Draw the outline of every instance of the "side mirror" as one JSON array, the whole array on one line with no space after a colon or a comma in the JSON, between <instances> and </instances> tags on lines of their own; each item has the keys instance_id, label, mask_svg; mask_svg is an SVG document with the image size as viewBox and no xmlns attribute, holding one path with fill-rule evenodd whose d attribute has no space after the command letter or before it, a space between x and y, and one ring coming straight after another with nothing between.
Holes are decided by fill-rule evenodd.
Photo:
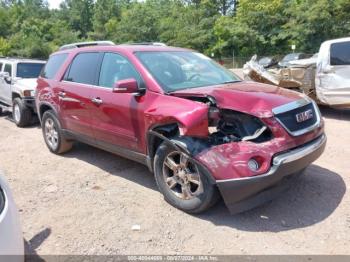
<instances>
[{"instance_id":1,"label":"side mirror","mask_svg":"<svg viewBox=\"0 0 350 262\"><path fill-rule=\"evenodd\" d=\"M10 77L9 73L7 72L1 72L0 75L0 77L5 79Z\"/></svg>"},{"instance_id":2,"label":"side mirror","mask_svg":"<svg viewBox=\"0 0 350 262\"><path fill-rule=\"evenodd\" d=\"M139 90L137 81L136 80L131 78L132 79L127 79L118 81L116 82L113 88L113 93L138 93Z\"/></svg>"},{"instance_id":3,"label":"side mirror","mask_svg":"<svg viewBox=\"0 0 350 262\"><path fill-rule=\"evenodd\" d=\"M0 72L0 77L1 77L8 83L10 83L12 79L11 78L10 74L7 72L2 72L1 74Z\"/></svg>"}]
</instances>

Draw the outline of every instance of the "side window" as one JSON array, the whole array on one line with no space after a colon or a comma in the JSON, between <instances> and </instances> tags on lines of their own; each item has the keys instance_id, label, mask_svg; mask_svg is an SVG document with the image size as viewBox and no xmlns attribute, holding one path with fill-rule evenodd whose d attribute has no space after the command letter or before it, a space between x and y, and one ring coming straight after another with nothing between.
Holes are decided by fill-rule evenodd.
<instances>
[{"instance_id":1,"label":"side window","mask_svg":"<svg viewBox=\"0 0 350 262\"><path fill-rule=\"evenodd\" d=\"M2 70L3 63L0 63L0 73Z\"/></svg>"},{"instance_id":2,"label":"side window","mask_svg":"<svg viewBox=\"0 0 350 262\"><path fill-rule=\"evenodd\" d=\"M350 65L350 42L340 42L342 43L337 43L331 44L330 51L330 64L333 65Z\"/></svg>"},{"instance_id":3,"label":"side window","mask_svg":"<svg viewBox=\"0 0 350 262\"><path fill-rule=\"evenodd\" d=\"M10 64L5 64L4 71L4 72L8 72L10 76L11 78L12 76L12 65Z\"/></svg>"},{"instance_id":4,"label":"side window","mask_svg":"<svg viewBox=\"0 0 350 262\"><path fill-rule=\"evenodd\" d=\"M105 87L112 88L117 81L122 80L128 79L132 78L138 81L140 85L142 81L139 74L131 63L124 57L118 54L114 53L106 53L104 56L101 68L99 80L99 86Z\"/></svg>"},{"instance_id":5,"label":"side window","mask_svg":"<svg viewBox=\"0 0 350 262\"><path fill-rule=\"evenodd\" d=\"M66 74L65 80L78 83L95 85L96 83L96 75L97 77L99 63L100 53L79 53L74 59L70 67L68 74Z\"/></svg>"},{"instance_id":6,"label":"side window","mask_svg":"<svg viewBox=\"0 0 350 262\"><path fill-rule=\"evenodd\" d=\"M47 63L41 73L40 76L47 79L53 79L65 61L68 55L69 54L58 54L56 55L52 55L49 59Z\"/></svg>"}]
</instances>

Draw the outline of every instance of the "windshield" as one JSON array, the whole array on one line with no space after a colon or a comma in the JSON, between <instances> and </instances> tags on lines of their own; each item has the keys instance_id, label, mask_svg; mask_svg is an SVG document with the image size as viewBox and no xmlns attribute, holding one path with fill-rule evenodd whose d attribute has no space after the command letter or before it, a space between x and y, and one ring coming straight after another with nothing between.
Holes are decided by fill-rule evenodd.
<instances>
[{"instance_id":1,"label":"windshield","mask_svg":"<svg viewBox=\"0 0 350 262\"><path fill-rule=\"evenodd\" d=\"M263 57L265 58L261 58L259 61L259 64L267 64L271 62L272 60L272 59L268 57Z\"/></svg>"},{"instance_id":2,"label":"windshield","mask_svg":"<svg viewBox=\"0 0 350 262\"><path fill-rule=\"evenodd\" d=\"M44 65L44 63L18 63L17 66L17 77L24 78L37 78L39 75Z\"/></svg>"},{"instance_id":3,"label":"windshield","mask_svg":"<svg viewBox=\"0 0 350 262\"><path fill-rule=\"evenodd\" d=\"M289 54L284 57L282 61L288 61L297 60L299 59L299 55L301 54L295 53L291 53L293 54Z\"/></svg>"},{"instance_id":4,"label":"windshield","mask_svg":"<svg viewBox=\"0 0 350 262\"><path fill-rule=\"evenodd\" d=\"M222 67L209 58L199 53L188 51L163 51L155 52L136 52L136 55L143 64L166 92L171 92L180 90L215 85L240 81L241 80L230 71Z\"/></svg>"}]
</instances>

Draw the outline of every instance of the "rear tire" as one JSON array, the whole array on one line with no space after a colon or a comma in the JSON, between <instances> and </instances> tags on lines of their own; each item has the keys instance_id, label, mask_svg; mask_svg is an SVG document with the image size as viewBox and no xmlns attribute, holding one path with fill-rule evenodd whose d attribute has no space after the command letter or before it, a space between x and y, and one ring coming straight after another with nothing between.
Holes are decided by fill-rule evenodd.
<instances>
[{"instance_id":1,"label":"rear tire","mask_svg":"<svg viewBox=\"0 0 350 262\"><path fill-rule=\"evenodd\" d=\"M68 151L72 148L73 142L66 139L63 134L60 123L56 116L52 110L48 110L43 114L42 121L42 130L45 142L47 146L52 153L58 154L62 154Z\"/></svg>"},{"instance_id":2,"label":"rear tire","mask_svg":"<svg viewBox=\"0 0 350 262\"><path fill-rule=\"evenodd\" d=\"M13 116L13 119L15 123L18 127L24 127L30 125L32 120L32 110L27 107L26 106L21 98L15 98L13 101L13 108L12 112Z\"/></svg>"},{"instance_id":3,"label":"rear tire","mask_svg":"<svg viewBox=\"0 0 350 262\"><path fill-rule=\"evenodd\" d=\"M154 161L154 167L155 179L159 189L168 203L175 207L188 213L200 213L208 209L215 204L219 197L218 191L216 185L210 182L208 175L204 174L203 168L193 161L191 157L176 149L172 146L165 142L157 149Z\"/></svg>"}]
</instances>

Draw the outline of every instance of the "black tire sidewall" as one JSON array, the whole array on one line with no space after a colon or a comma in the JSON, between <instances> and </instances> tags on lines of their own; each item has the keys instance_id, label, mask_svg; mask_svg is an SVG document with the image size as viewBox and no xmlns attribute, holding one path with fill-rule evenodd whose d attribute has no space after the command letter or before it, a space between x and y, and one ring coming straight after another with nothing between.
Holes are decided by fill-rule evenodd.
<instances>
[{"instance_id":1,"label":"black tire sidewall","mask_svg":"<svg viewBox=\"0 0 350 262\"><path fill-rule=\"evenodd\" d=\"M169 188L164 179L163 174L163 163L167 155L172 152L177 151L173 146L168 143L164 142L158 149L155 156L154 163L154 169L155 179L159 189L162 194L163 194L166 201L177 208L189 213L198 213L203 211L210 207L215 197L215 185L211 184L207 176L202 173L200 167L198 168L203 186L203 192L198 196L194 198L189 200L185 200L181 199L174 194Z\"/></svg>"},{"instance_id":2,"label":"black tire sidewall","mask_svg":"<svg viewBox=\"0 0 350 262\"><path fill-rule=\"evenodd\" d=\"M15 98L13 101L13 106L12 110L13 114L13 120L18 127L23 127L29 125L31 120L31 114L32 114L29 108L26 107L21 98ZM18 123L16 120L14 116L15 112L15 106L18 105L20 113L20 117Z\"/></svg>"},{"instance_id":3,"label":"black tire sidewall","mask_svg":"<svg viewBox=\"0 0 350 262\"><path fill-rule=\"evenodd\" d=\"M44 139L45 142L47 146L52 153L58 154L61 146L62 140L62 133L61 126L56 116L53 111L49 110L44 113L42 119L42 131ZM46 137L45 130L45 124L47 120L49 118L53 120L55 126L58 134L58 141L57 146L56 148L52 148L49 144Z\"/></svg>"}]
</instances>

